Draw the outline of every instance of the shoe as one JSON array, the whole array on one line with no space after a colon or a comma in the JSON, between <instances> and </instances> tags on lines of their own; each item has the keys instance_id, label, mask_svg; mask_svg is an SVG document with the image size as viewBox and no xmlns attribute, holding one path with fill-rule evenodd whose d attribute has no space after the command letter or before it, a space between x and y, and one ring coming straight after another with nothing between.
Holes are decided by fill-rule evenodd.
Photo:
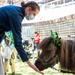
<instances>
[{"instance_id":1,"label":"shoe","mask_svg":"<svg viewBox=\"0 0 75 75\"><path fill-rule=\"evenodd\" d=\"M6 75L6 73L4 74Z\"/></svg>"}]
</instances>

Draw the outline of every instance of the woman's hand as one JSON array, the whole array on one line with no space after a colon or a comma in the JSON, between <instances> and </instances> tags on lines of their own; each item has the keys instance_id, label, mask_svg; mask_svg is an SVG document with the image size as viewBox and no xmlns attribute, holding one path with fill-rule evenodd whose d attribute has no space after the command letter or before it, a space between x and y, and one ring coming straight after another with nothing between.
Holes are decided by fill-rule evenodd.
<instances>
[{"instance_id":1,"label":"woman's hand","mask_svg":"<svg viewBox=\"0 0 75 75\"><path fill-rule=\"evenodd\" d=\"M42 72L34 65L28 60L27 62L29 66L37 72L43 75L45 74Z\"/></svg>"}]
</instances>

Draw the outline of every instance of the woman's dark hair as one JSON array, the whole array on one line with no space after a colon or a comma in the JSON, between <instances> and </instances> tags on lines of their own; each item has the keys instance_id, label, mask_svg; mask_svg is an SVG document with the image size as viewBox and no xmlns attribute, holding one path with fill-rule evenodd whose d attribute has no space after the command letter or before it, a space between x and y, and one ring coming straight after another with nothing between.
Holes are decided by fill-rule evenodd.
<instances>
[{"instance_id":1,"label":"woman's dark hair","mask_svg":"<svg viewBox=\"0 0 75 75\"><path fill-rule=\"evenodd\" d=\"M31 7L33 11L37 9L40 10L40 9L39 5L35 2L33 1L29 1L31 2L26 3L24 1L20 3L22 4L20 5L24 8L29 7Z\"/></svg>"}]
</instances>

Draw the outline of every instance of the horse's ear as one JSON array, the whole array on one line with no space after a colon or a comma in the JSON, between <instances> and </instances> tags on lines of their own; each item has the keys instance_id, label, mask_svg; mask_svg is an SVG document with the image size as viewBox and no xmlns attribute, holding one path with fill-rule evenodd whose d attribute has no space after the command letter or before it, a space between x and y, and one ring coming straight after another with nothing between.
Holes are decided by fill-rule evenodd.
<instances>
[{"instance_id":1,"label":"horse's ear","mask_svg":"<svg viewBox=\"0 0 75 75\"><path fill-rule=\"evenodd\" d=\"M58 40L62 39L60 38L62 37L58 38Z\"/></svg>"},{"instance_id":2,"label":"horse's ear","mask_svg":"<svg viewBox=\"0 0 75 75\"><path fill-rule=\"evenodd\" d=\"M61 37L57 39L55 44L57 45L55 46L61 46Z\"/></svg>"}]
</instances>

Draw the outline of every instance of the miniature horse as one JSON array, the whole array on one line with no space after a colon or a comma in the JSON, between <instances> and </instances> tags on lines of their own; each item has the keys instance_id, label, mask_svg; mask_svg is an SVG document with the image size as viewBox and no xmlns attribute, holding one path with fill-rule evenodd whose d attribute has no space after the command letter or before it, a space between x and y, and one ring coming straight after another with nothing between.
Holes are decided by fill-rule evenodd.
<instances>
[{"instance_id":1,"label":"miniature horse","mask_svg":"<svg viewBox=\"0 0 75 75\"><path fill-rule=\"evenodd\" d=\"M48 37L44 39L43 39L40 44L39 43L38 49L41 49L41 54L40 55L35 62L35 65L40 69L38 70L42 70L41 71L49 67L51 67L58 63L59 61L60 63L60 65L62 69L68 69L66 70L75 72L75 41L73 40L64 40L60 38L57 39L55 45L53 42L53 37ZM60 43L60 46L57 44Z\"/></svg>"}]
</instances>

